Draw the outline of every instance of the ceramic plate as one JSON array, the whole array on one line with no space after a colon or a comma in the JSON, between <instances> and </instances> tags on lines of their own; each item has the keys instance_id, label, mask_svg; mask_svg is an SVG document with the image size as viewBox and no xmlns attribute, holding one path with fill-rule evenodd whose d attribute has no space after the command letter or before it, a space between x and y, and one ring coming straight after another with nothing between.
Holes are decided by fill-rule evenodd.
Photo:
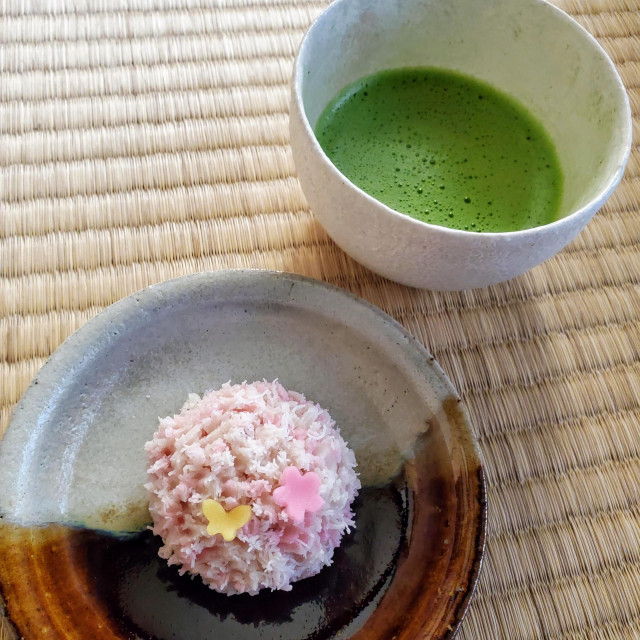
<instances>
[{"instance_id":1,"label":"ceramic plate","mask_svg":"<svg viewBox=\"0 0 640 640\"><path fill-rule=\"evenodd\" d=\"M13 631L28 638L254 639L261 638L445 638L454 635L478 575L483 548L485 517L483 473L466 414L452 385L430 355L387 314L341 290L300 276L260 271L233 271L193 275L152 286L109 307L67 340L47 362L20 401L0 448L0 511L2 515L0 585ZM357 457L363 489L355 504L357 530L344 539L331 565L315 577L295 583L292 592L262 592L256 596L222 596L204 587L199 580L181 576L157 557L158 541L144 528L149 519L144 492L145 458L143 446L156 429L158 417L178 412L189 392L201 393L224 383L275 379L328 409Z\"/></svg>"}]
</instances>

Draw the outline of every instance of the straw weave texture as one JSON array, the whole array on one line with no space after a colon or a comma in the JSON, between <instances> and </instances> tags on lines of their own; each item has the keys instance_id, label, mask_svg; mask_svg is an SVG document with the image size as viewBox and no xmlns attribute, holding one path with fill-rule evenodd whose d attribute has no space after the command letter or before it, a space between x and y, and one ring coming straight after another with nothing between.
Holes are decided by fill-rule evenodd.
<instances>
[{"instance_id":1,"label":"straw weave texture","mask_svg":"<svg viewBox=\"0 0 640 640\"><path fill-rule=\"evenodd\" d=\"M326 3L313 0L4 0L0 5L0 211L0 434L5 429L11 410L33 376L59 343L108 304L151 283L198 271L244 267L291 271L332 282L369 300L397 318L434 354L467 402L486 462L490 508L486 562L476 595L459 636L462 640L640 638L640 151L636 142L625 178L602 212L566 250L536 269L504 285L470 292L436 293L408 289L375 276L342 254L315 222L297 181L288 142L288 84L295 50L306 28ZM596 36L618 66L632 101L635 140L640 132L640 17L637 0L559 0L558 4Z\"/></svg>"}]
</instances>

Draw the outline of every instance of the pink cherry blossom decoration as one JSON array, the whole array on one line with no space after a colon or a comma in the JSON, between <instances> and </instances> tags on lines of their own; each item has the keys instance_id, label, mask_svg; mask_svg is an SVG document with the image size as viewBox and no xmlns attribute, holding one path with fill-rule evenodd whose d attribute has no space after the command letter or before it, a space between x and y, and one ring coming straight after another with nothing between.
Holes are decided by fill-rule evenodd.
<instances>
[{"instance_id":1,"label":"pink cherry blossom decoration","mask_svg":"<svg viewBox=\"0 0 640 640\"><path fill-rule=\"evenodd\" d=\"M308 472L303 475L295 466L289 466L284 469L280 478L280 486L274 490L273 495L274 502L285 509L288 516L298 523L303 522L305 512L317 512L324 504L324 500L318 493L321 481L318 475L314 472Z\"/></svg>"}]
</instances>

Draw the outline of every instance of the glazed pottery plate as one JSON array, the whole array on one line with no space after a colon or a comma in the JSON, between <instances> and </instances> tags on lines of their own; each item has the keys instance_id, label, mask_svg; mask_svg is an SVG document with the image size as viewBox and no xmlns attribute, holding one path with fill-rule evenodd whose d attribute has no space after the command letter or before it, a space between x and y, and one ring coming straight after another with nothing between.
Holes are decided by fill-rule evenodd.
<instances>
[{"instance_id":1,"label":"glazed pottery plate","mask_svg":"<svg viewBox=\"0 0 640 640\"><path fill-rule=\"evenodd\" d=\"M295 275L258 271L233 271L192 275L153 286L110 306L66 341L44 366L18 404L0 449L0 586L12 633L29 638L132 638L170 640L289 638L445 638L454 635L477 578L483 549L485 514L483 472L466 413L453 387L430 355L387 314L341 290ZM190 392L202 393L225 383L275 379L328 409L357 458L363 488L354 505L357 529L343 539L332 564L315 577L295 583L291 592L262 592L256 596L224 596L207 589L198 578L182 577L157 556L159 542L147 529L144 444L156 430L158 417L177 413Z\"/></svg>"}]
</instances>

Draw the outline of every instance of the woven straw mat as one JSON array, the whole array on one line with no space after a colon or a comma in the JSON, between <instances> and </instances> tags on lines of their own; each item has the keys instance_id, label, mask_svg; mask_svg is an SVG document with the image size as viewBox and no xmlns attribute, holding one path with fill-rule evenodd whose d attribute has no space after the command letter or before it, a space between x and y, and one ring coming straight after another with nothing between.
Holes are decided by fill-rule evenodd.
<instances>
[{"instance_id":1,"label":"woven straw mat","mask_svg":"<svg viewBox=\"0 0 640 640\"><path fill-rule=\"evenodd\" d=\"M292 271L331 282L364 297L394 316L435 355L468 404L486 463L490 509L486 561L477 592L458 637L465 639L640 638L640 151L635 144L625 178L603 210L568 248L540 267L508 283L472 292L436 293L405 288L375 276L340 252L314 220L298 184L288 143L288 85L294 54L304 32L326 2L313 0L85 0L62 2L6 0L0 3L0 367L0 434L6 426L12 408L42 363L65 338L109 304L152 283L198 271L245 267ZM637 0L560 0L559 5L595 35L616 63L630 95L638 140L640 105L640 13Z\"/></svg>"}]
</instances>

